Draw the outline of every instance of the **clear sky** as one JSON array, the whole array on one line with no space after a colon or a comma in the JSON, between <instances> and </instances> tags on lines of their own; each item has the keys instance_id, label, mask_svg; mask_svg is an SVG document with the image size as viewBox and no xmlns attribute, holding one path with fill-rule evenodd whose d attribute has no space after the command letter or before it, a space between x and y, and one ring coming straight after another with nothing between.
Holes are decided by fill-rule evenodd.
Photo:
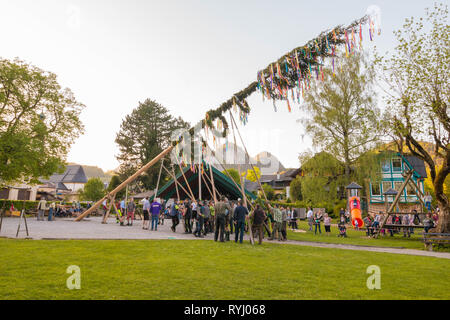
<instances>
[{"instance_id":1,"label":"clear sky","mask_svg":"<svg viewBox=\"0 0 450 320\"><path fill-rule=\"evenodd\" d=\"M99 166L105 170L117 168L118 163L115 157L118 151L114 141L122 119L143 100L151 98L168 108L174 116L180 116L193 124L203 118L207 110L214 108L256 79L257 72L287 52L315 37L322 31L354 20L363 16L370 5L378 6L381 11L381 34L371 45L366 34L363 44L366 50L371 50L374 43L381 52L394 49L395 43L392 31L400 28L407 17L424 15L424 9L433 5L433 0L368 1L364 0L281 1L250 0L204 1L182 0L177 1L125 0L0 0L0 57L11 59L17 57L43 69L56 73L62 86L69 87L86 107L81 116L86 132L73 146L68 156L68 161ZM310 147L310 141L296 121L303 116L298 105L293 106L293 113L288 113L285 103L279 105L276 114L271 103L263 103L261 95L256 93L248 100L252 109L247 126L242 128L249 152L252 156L261 151L273 152L286 167L299 167L298 154Z\"/></svg>"}]
</instances>

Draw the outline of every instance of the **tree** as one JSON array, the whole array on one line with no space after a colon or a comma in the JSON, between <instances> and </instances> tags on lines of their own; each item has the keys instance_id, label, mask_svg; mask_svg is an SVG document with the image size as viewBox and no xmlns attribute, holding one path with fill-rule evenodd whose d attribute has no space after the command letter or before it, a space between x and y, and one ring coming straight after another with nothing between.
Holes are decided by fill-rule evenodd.
<instances>
[{"instance_id":1,"label":"tree","mask_svg":"<svg viewBox=\"0 0 450 320\"><path fill-rule=\"evenodd\" d=\"M97 201L101 199L105 194L105 188L103 183L100 178L90 178L85 185L80 194L81 199L87 201Z\"/></svg>"},{"instance_id":2,"label":"tree","mask_svg":"<svg viewBox=\"0 0 450 320\"><path fill-rule=\"evenodd\" d=\"M38 183L40 177L47 177L56 172L64 171L65 158L71 145L83 132L83 126L79 118L83 105L77 102L72 92L68 89L61 89L55 74L47 72L19 60L12 61L0 58L0 184L14 183L19 182Z\"/></svg>"},{"instance_id":3,"label":"tree","mask_svg":"<svg viewBox=\"0 0 450 320\"><path fill-rule=\"evenodd\" d=\"M120 130L117 135L115 140L119 147L119 154L117 157L120 163L120 173L121 179L125 179L147 163L170 145L172 134L178 129L189 129L189 124L181 119L173 117L165 107L150 99L146 99L143 103L139 103L138 107L133 110L122 122ZM140 191L154 189L156 186L160 168L160 164L152 167L144 174L139 177L135 185L136 191ZM161 180L167 176L163 169Z\"/></svg>"},{"instance_id":4,"label":"tree","mask_svg":"<svg viewBox=\"0 0 450 320\"><path fill-rule=\"evenodd\" d=\"M115 189L117 187L123 182L118 175L114 175L111 179L109 184L107 188L107 192L109 193ZM123 189L116 194L116 199L121 199L125 197L126 189Z\"/></svg>"},{"instance_id":5,"label":"tree","mask_svg":"<svg viewBox=\"0 0 450 320\"><path fill-rule=\"evenodd\" d=\"M373 87L374 74L371 68L367 68L367 62L364 56L360 54L356 54L347 58L340 59L343 65L341 70L334 75L332 70L324 68L325 81L313 81L311 87L305 98L305 106L310 115L309 119L304 120L306 131L312 137L314 146L326 151L343 163L347 182L350 182L351 166L355 164L360 156L370 149L374 147L380 136L380 112L375 103Z\"/></svg>"},{"instance_id":6,"label":"tree","mask_svg":"<svg viewBox=\"0 0 450 320\"><path fill-rule=\"evenodd\" d=\"M337 159L332 155L326 152L321 152L315 155L307 154L303 154L301 158L302 168L304 176L300 178L301 187L303 200L314 203L327 202L331 202L337 200L338 196L337 188L345 186L345 169L344 164Z\"/></svg>"},{"instance_id":7,"label":"tree","mask_svg":"<svg viewBox=\"0 0 450 320\"><path fill-rule=\"evenodd\" d=\"M260 179L261 175L261 171L260 171L259 167L254 167L254 172L252 168L248 169L246 173L245 174L246 179L252 182L256 182ZM255 174L256 171L256 176Z\"/></svg>"},{"instance_id":8,"label":"tree","mask_svg":"<svg viewBox=\"0 0 450 320\"><path fill-rule=\"evenodd\" d=\"M436 4L433 11L426 9L425 22L422 17L418 21L413 18L406 19L402 29L394 32L398 42L394 54L385 58L378 57L377 63L381 68L382 83L386 85L386 100L389 112L386 116L392 129L392 135L395 139L399 152L403 152L405 144L410 153L424 161L428 166L436 199L440 210L440 214L437 227L437 232L450 232L450 206L449 199L444 192L444 183L450 172L450 117L448 109L450 94L449 86L450 50L450 27L448 23L448 6ZM435 147L432 153L421 145L421 141L431 142Z\"/></svg>"},{"instance_id":9,"label":"tree","mask_svg":"<svg viewBox=\"0 0 450 320\"><path fill-rule=\"evenodd\" d=\"M300 201L303 199L302 194L301 182L301 178L302 177L298 176L291 181L290 188L290 192L289 190L290 195L290 199L293 201Z\"/></svg>"},{"instance_id":10,"label":"tree","mask_svg":"<svg viewBox=\"0 0 450 320\"><path fill-rule=\"evenodd\" d=\"M270 201L275 199L275 191L272 186L271 186L267 184L263 184L262 187L266 195L268 201L269 199Z\"/></svg>"},{"instance_id":11,"label":"tree","mask_svg":"<svg viewBox=\"0 0 450 320\"><path fill-rule=\"evenodd\" d=\"M229 175L230 175L232 179L236 182L238 186L241 186L241 183L239 173L236 169L231 168L223 171L222 172L222 173L228 176ZM226 172L228 172L228 175L227 174Z\"/></svg>"}]
</instances>

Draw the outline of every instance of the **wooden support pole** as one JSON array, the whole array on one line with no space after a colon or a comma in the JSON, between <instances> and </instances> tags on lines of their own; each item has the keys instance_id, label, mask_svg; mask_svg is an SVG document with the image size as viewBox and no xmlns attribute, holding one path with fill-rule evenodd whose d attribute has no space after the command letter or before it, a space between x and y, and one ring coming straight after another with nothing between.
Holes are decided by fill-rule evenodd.
<instances>
[{"instance_id":1,"label":"wooden support pole","mask_svg":"<svg viewBox=\"0 0 450 320\"><path fill-rule=\"evenodd\" d=\"M164 158L162 158L161 161L161 165L158 177L157 185L154 193L154 200L156 200L157 195L159 188L160 181L162 173L163 166L164 160Z\"/></svg>"},{"instance_id":2,"label":"wooden support pole","mask_svg":"<svg viewBox=\"0 0 450 320\"><path fill-rule=\"evenodd\" d=\"M84 213L77 217L74 221L81 221L85 217L90 214L94 211L100 206L102 202L113 194L116 194L137 178L160 160L166 155L172 151L175 146L171 145L163 151L157 156L136 172L108 194L98 201L90 208L84 212Z\"/></svg>"},{"instance_id":3,"label":"wooden support pole","mask_svg":"<svg viewBox=\"0 0 450 320\"><path fill-rule=\"evenodd\" d=\"M230 175L227 170L224 166L215 156L215 152L210 148L208 144L207 145L207 146L210 150L212 155L217 161L220 165L227 176L232 182L236 187L237 189L241 194L243 198L246 197L245 191L242 195L242 191L241 189Z\"/></svg>"},{"instance_id":4,"label":"wooden support pole","mask_svg":"<svg viewBox=\"0 0 450 320\"><path fill-rule=\"evenodd\" d=\"M102 223L106 224L111 210L111 207L113 204L114 203L116 194L113 194L111 199L110 197L109 200L110 202L107 210L104 217Z\"/></svg>"},{"instance_id":5,"label":"wooden support pole","mask_svg":"<svg viewBox=\"0 0 450 320\"><path fill-rule=\"evenodd\" d=\"M198 176L199 192L199 201L203 200L202 199L202 191L201 174L201 166L199 163L198 168Z\"/></svg>"},{"instance_id":6,"label":"wooden support pole","mask_svg":"<svg viewBox=\"0 0 450 320\"><path fill-rule=\"evenodd\" d=\"M244 206L248 209L247 198L245 195L245 189L241 172L241 168L240 166L239 159L237 159L237 147L235 131L235 126L232 120L231 124L233 132L234 142L235 155L235 159L238 163L238 172L241 186L242 190L241 192L244 196L243 197ZM250 241L253 246L254 244L253 233L251 221L249 217L247 217L248 226L250 237ZM232 119L232 115L230 110L230 116Z\"/></svg>"},{"instance_id":7,"label":"wooden support pole","mask_svg":"<svg viewBox=\"0 0 450 320\"><path fill-rule=\"evenodd\" d=\"M213 172L213 168L211 163L210 162L209 167L211 180L210 182L212 186L213 192L214 203L217 203L216 188L215 188Z\"/></svg>"},{"instance_id":8,"label":"wooden support pole","mask_svg":"<svg viewBox=\"0 0 450 320\"><path fill-rule=\"evenodd\" d=\"M171 172L167 169L164 167L163 167L166 172L171 176L177 186L178 185L188 196L189 197L194 201L195 199L192 197L190 195L182 185L177 181L176 176L173 176Z\"/></svg>"},{"instance_id":9,"label":"wooden support pole","mask_svg":"<svg viewBox=\"0 0 450 320\"><path fill-rule=\"evenodd\" d=\"M213 199L213 194L206 180L205 179L204 175L202 173L201 177L202 175L202 179L204 183L207 188L207 189L209 192L211 196L211 199ZM205 174L206 176L206 173Z\"/></svg>"},{"instance_id":10,"label":"wooden support pole","mask_svg":"<svg viewBox=\"0 0 450 320\"><path fill-rule=\"evenodd\" d=\"M204 178L205 176L207 180L212 187L213 192L214 196L217 194L220 198L221 196L221 195L219 191L215 188L214 184L211 179L206 173L204 176ZM217 197L214 198L214 201L218 200L217 199Z\"/></svg>"},{"instance_id":11,"label":"wooden support pole","mask_svg":"<svg viewBox=\"0 0 450 320\"><path fill-rule=\"evenodd\" d=\"M412 176L413 172L411 169L407 174L407 175L398 192L392 204L391 205L388 210L388 214L392 212L392 211L396 206L408 182Z\"/></svg>"},{"instance_id":12,"label":"wooden support pole","mask_svg":"<svg viewBox=\"0 0 450 320\"><path fill-rule=\"evenodd\" d=\"M178 159L176 159L178 165L181 173L187 186L187 188L188 188L191 195L192 196L191 199L195 199L195 197L191 189L186 177L185 176L184 171L179 162L178 163Z\"/></svg>"},{"instance_id":13,"label":"wooden support pole","mask_svg":"<svg viewBox=\"0 0 450 320\"><path fill-rule=\"evenodd\" d=\"M173 165L172 166L172 171L173 177L176 182L175 184L177 196L178 202L180 201L180 197L178 187L178 180L176 178L175 171Z\"/></svg>"},{"instance_id":14,"label":"wooden support pole","mask_svg":"<svg viewBox=\"0 0 450 320\"><path fill-rule=\"evenodd\" d=\"M235 128L236 126L236 131L237 131L246 154L249 159L249 164L250 164L253 171L257 180L261 190L264 196L267 205L268 204L269 204L266 194L263 188L259 178L253 165L250 160L250 157L248 152L241 135L239 129L238 129L235 121L230 111L230 114L231 122L234 123ZM268 206L268 207L270 211L271 206Z\"/></svg>"}]
</instances>

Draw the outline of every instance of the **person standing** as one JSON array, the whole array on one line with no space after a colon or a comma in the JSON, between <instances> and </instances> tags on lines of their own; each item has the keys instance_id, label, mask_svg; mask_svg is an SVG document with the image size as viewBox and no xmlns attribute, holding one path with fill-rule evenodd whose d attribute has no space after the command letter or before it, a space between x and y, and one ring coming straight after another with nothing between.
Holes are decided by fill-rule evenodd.
<instances>
[{"instance_id":1,"label":"person standing","mask_svg":"<svg viewBox=\"0 0 450 320\"><path fill-rule=\"evenodd\" d=\"M278 235L278 240L281 241L281 231L283 220L283 215L281 211L276 204L273 208L272 208L269 203L269 209L272 209L273 214L274 218L274 228L272 232L271 240L274 240L276 232Z\"/></svg>"},{"instance_id":2,"label":"person standing","mask_svg":"<svg viewBox=\"0 0 450 320\"><path fill-rule=\"evenodd\" d=\"M150 203L148 199L148 197L146 197L143 201L143 217L144 215L143 228L144 230L148 230L149 228L149 217L150 207L151 207Z\"/></svg>"},{"instance_id":3,"label":"person standing","mask_svg":"<svg viewBox=\"0 0 450 320\"><path fill-rule=\"evenodd\" d=\"M308 207L307 215L307 219L309 227L309 231L312 231L313 221L313 212L311 208L312 207Z\"/></svg>"},{"instance_id":4,"label":"person standing","mask_svg":"<svg viewBox=\"0 0 450 320\"><path fill-rule=\"evenodd\" d=\"M366 233L367 237L369 237L373 235L373 226L372 228L373 222L372 218L369 213L363 220L364 224L366 228Z\"/></svg>"},{"instance_id":5,"label":"person standing","mask_svg":"<svg viewBox=\"0 0 450 320\"><path fill-rule=\"evenodd\" d=\"M190 204L189 200L186 200L185 205L184 224L185 230L185 234L189 234L192 233L192 227L191 223L192 213L191 202Z\"/></svg>"},{"instance_id":6,"label":"person standing","mask_svg":"<svg viewBox=\"0 0 450 320\"><path fill-rule=\"evenodd\" d=\"M248 214L248 209L242 205L242 201L241 199L238 203L238 204L234 210L233 219L235 226L235 243L237 243L239 238L239 240L242 245L243 241L243 240L245 224Z\"/></svg>"},{"instance_id":7,"label":"person standing","mask_svg":"<svg viewBox=\"0 0 450 320\"><path fill-rule=\"evenodd\" d=\"M296 209L292 209L292 226L293 230L297 230L298 228L297 220L298 218L298 213Z\"/></svg>"},{"instance_id":8,"label":"person standing","mask_svg":"<svg viewBox=\"0 0 450 320\"><path fill-rule=\"evenodd\" d=\"M154 200L151 205L150 210L152 218L151 219L151 231L157 231L157 229L159 221L160 214L162 210L162 207L158 199L154 199Z\"/></svg>"},{"instance_id":9,"label":"person standing","mask_svg":"<svg viewBox=\"0 0 450 320\"><path fill-rule=\"evenodd\" d=\"M38 204L38 212L37 221L44 221L44 217L46 209L47 203L46 198L44 197L42 197Z\"/></svg>"},{"instance_id":10,"label":"person standing","mask_svg":"<svg viewBox=\"0 0 450 320\"><path fill-rule=\"evenodd\" d=\"M406 226L403 227L403 233L404 237L408 236L409 239L410 235L410 216L409 214L405 214L402 220L402 224Z\"/></svg>"},{"instance_id":11,"label":"person standing","mask_svg":"<svg viewBox=\"0 0 450 320\"><path fill-rule=\"evenodd\" d=\"M265 221L267 217L265 213L261 208L259 204L257 204L256 207L251 216L253 217L253 224L254 236L258 235L258 244L262 244L264 229L264 221Z\"/></svg>"},{"instance_id":12,"label":"person standing","mask_svg":"<svg viewBox=\"0 0 450 320\"><path fill-rule=\"evenodd\" d=\"M212 201L210 201L209 206L211 216L210 221L210 232L213 233L215 229L215 213L214 202Z\"/></svg>"},{"instance_id":13,"label":"person standing","mask_svg":"<svg viewBox=\"0 0 450 320\"><path fill-rule=\"evenodd\" d=\"M322 214L319 209L314 215L314 224L315 228L314 233L317 234L317 230L318 228L320 235L321 233L321 224Z\"/></svg>"},{"instance_id":14,"label":"person standing","mask_svg":"<svg viewBox=\"0 0 450 320\"><path fill-rule=\"evenodd\" d=\"M202 231L204 223L204 209L203 204L200 200L197 207L197 224L196 229L194 232L194 234L196 237L203 238L202 233Z\"/></svg>"},{"instance_id":15,"label":"person standing","mask_svg":"<svg viewBox=\"0 0 450 320\"><path fill-rule=\"evenodd\" d=\"M273 216L273 214L270 209L269 209L266 216L266 220L269 225L270 225L270 230L266 230L268 234L268 238L270 239L272 234L275 227L275 222Z\"/></svg>"},{"instance_id":16,"label":"person standing","mask_svg":"<svg viewBox=\"0 0 450 320\"><path fill-rule=\"evenodd\" d=\"M205 201L203 204L202 208L203 210L202 215L203 213L204 224L203 229L204 229L203 233L205 237L209 231L210 225L209 227L211 217L210 210L208 203Z\"/></svg>"},{"instance_id":17,"label":"person standing","mask_svg":"<svg viewBox=\"0 0 450 320\"><path fill-rule=\"evenodd\" d=\"M53 214L56 214L56 206L55 202L52 202L49 207L48 220L48 221L52 221L53 219Z\"/></svg>"},{"instance_id":18,"label":"person standing","mask_svg":"<svg viewBox=\"0 0 450 320\"><path fill-rule=\"evenodd\" d=\"M431 205L432 199L432 197L429 192L427 192L423 199L425 204L426 209L427 207L427 209L429 213L432 209Z\"/></svg>"},{"instance_id":19,"label":"person standing","mask_svg":"<svg viewBox=\"0 0 450 320\"><path fill-rule=\"evenodd\" d=\"M136 206L134 200L135 199L131 197L129 202L128 202L126 210L127 210L127 226L131 226L133 225L135 210L136 210ZM131 222L130 224L130 220L131 218Z\"/></svg>"},{"instance_id":20,"label":"person standing","mask_svg":"<svg viewBox=\"0 0 450 320\"><path fill-rule=\"evenodd\" d=\"M331 232L331 216L330 218L326 212L324 215L324 225L325 231L327 236L329 236Z\"/></svg>"},{"instance_id":21,"label":"person standing","mask_svg":"<svg viewBox=\"0 0 450 320\"><path fill-rule=\"evenodd\" d=\"M179 207L176 201L175 200L171 207L170 212L169 214L172 220L172 224L171 229L173 232L176 232L176 227L179 223L178 214Z\"/></svg>"},{"instance_id":22,"label":"person standing","mask_svg":"<svg viewBox=\"0 0 450 320\"><path fill-rule=\"evenodd\" d=\"M286 208L282 208L282 225L281 227L282 241L287 241L287 224L289 219L288 216L288 211Z\"/></svg>"},{"instance_id":23,"label":"person standing","mask_svg":"<svg viewBox=\"0 0 450 320\"><path fill-rule=\"evenodd\" d=\"M225 202L226 198L223 196L221 196L219 201L216 203L214 208L216 217L214 241L218 241L219 236L220 234L220 242L224 242L224 238L226 219L226 210L231 211L231 208L227 202Z\"/></svg>"}]
</instances>

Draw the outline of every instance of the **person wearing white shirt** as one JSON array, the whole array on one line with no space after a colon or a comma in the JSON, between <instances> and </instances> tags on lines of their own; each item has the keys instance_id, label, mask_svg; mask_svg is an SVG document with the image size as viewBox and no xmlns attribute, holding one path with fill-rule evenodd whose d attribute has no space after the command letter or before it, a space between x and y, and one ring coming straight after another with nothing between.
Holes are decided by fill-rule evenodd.
<instances>
[{"instance_id":1,"label":"person wearing white shirt","mask_svg":"<svg viewBox=\"0 0 450 320\"><path fill-rule=\"evenodd\" d=\"M313 212L311 208L309 207L308 206L307 217L309 227L309 231L312 231L313 221Z\"/></svg>"}]
</instances>

